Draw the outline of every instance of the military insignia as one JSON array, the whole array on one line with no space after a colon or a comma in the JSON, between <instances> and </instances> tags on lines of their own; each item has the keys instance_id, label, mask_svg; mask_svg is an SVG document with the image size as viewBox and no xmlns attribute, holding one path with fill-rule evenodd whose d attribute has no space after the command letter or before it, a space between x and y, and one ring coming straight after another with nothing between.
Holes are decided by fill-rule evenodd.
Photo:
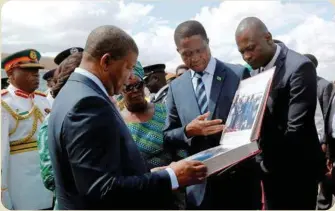
<instances>
[{"instance_id":1,"label":"military insignia","mask_svg":"<svg viewBox=\"0 0 335 211\"><path fill-rule=\"evenodd\" d=\"M48 96L44 93L40 91L36 90L34 93L37 95L45 97L46 97Z\"/></svg>"},{"instance_id":2,"label":"military insignia","mask_svg":"<svg viewBox=\"0 0 335 211\"><path fill-rule=\"evenodd\" d=\"M28 111L23 112L19 113L19 115L25 115L29 113ZM17 109L18 110L18 109ZM17 112L18 112L18 111Z\"/></svg>"},{"instance_id":3,"label":"military insignia","mask_svg":"<svg viewBox=\"0 0 335 211\"><path fill-rule=\"evenodd\" d=\"M71 55L72 54L79 52L80 51L76 48L71 48L70 51Z\"/></svg>"},{"instance_id":4,"label":"military insignia","mask_svg":"<svg viewBox=\"0 0 335 211\"><path fill-rule=\"evenodd\" d=\"M37 55L35 51L30 51L29 57L34 60L38 59L37 58Z\"/></svg>"},{"instance_id":5,"label":"military insignia","mask_svg":"<svg viewBox=\"0 0 335 211\"><path fill-rule=\"evenodd\" d=\"M52 111L48 108L45 108L44 110L46 114L48 114Z\"/></svg>"}]
</instances>

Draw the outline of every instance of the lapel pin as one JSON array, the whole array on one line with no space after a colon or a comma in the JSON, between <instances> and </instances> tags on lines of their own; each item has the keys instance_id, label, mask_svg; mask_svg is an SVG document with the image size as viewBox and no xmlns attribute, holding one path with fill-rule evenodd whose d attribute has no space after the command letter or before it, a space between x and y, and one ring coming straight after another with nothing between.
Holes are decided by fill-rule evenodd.
<instances>
[{"instance_id":1,"label":"lapel pin","mask_svg":"<svg viewBox=\"0 0 335 211\"><path fill-rule=\"evenodd\" d=\"M218 76L215 78L219 81L221 81L223 79L219 76Z\"/></svg>"}]
</instances>

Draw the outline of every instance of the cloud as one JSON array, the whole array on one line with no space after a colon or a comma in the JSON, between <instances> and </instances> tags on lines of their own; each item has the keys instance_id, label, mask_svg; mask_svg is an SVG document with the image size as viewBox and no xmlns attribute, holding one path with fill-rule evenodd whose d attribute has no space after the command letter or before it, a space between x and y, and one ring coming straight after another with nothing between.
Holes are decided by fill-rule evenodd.
<instances>
[{"instance_id":1,"label":"cloud","mask_svg":"<svg viewBox=\"0 0 335 211\"><path fill-rule=\"evenodd\" d=\"M166 63L168 71L173 71L175 67L181 63L180 57L176 51L173 39L173 35L176 25L168 20L151 15L154 10L165 10L151 1L126 2L121 1L10 1L2 8L2 32L3 44L2 48L4 52L11 52L32 47L38 49L44 55L52 56L66 48L74 46L83 46L90 31L97 26L108 24L117 25L132 35L138 44L140 51L139 59L144 65L156 63ZM248 16L256 16L263 20L275 38L282 40L293 50L303 53L311 53L318 57L319 63L318 71L320 75L332 80L335 78L335 45L334 41L335 33L335 20L323 18L325 13L333 16L334 8L331 4L291 2L285 3L278 1L224 1L215 7L207 7L199 8L198 13L188 18L200 21L205 27L209 36L211 49L214 56L226 62L244 63L236 47L234 33L239 21ZM174 20L179 16L171 11ZM187 3L182 2L180 6L187 6Z\"/></svg>"}]
</instances>

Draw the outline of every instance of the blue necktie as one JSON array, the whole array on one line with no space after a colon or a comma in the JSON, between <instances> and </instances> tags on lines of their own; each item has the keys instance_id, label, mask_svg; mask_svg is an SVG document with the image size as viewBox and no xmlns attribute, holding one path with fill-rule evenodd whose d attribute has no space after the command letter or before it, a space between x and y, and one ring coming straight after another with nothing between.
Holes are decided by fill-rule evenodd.
<instances>
[{"instance_id":1,"label":"blue necktie","mask_svg":"<svg viewBox=\"0 0 335 211\"><path fill-rule=\"evenodd\" d=\"M195 92L198 104L201 114L203 114L207 112L208 110L208 105L206 93L204 84L202 80L203 72L198 72L194 74L197 80L197 84Z\"/></svg>"},{"instance_id":2,"label":"blue necktie","mask_svg":"<svg viewBox=\"0 0 335 211\"><path fill-rule=\"evenodd\" d=\"M186 188L187 198L188 201L195 206L200 206L204 198L206 187L207 182L206 179L203 183L195 185L189 186ZM199 73L195 73L196 80L197 83L195 92L198 104L201 114L207 113L208 109L208 105L206 93L204 84L202 80L203 72L197 72Z\"/></svg>"}]
</instances>

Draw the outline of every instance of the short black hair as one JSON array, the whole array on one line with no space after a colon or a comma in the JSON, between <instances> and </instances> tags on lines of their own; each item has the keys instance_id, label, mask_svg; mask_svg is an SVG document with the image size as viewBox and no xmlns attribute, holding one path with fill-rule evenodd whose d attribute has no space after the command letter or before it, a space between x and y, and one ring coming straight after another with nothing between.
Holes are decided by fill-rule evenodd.
<instances>
[{"instance_id":1,"label":"short black hair","mask_svg":"<svg viewBox=\"0 0 335 211\"><path fill-rule=\"evenodd\" d=\"M304 54L304 56L306 56L311 62L312 60L313 65L314 63L315 69L318 65L318 61L316 57L314 55L310 54Z\"/></svg>"},{"instance_id":2,"label":"short black hair","mask_svg":"<svg viewBox=\"0 0 335 211\"><path fill-rule=\"evenodd\" d=\"M174 33L174 40L176 45L178 45L180 40L182 39L196 35L200 35L204 40L208 41L208 39L206 31L202 24L200 22L193 20L188 20L178 25Z\"/></svg>"},{"instance_id":3,"label":"short black hair","mask_svg":"<svg viewBox=\"0 0 335 211\"><path fill-rule=\"evenodd\" d=\"M89 34L84 51L94 58L99 60L104 54L108 53L111 55L112 59L117 60L125 57L131 51L138 54L138 48L135 42L131 36L121 29L115 26L111 25L105 25L99 27L95 29Z\"/></svg>"}]
</instances>

